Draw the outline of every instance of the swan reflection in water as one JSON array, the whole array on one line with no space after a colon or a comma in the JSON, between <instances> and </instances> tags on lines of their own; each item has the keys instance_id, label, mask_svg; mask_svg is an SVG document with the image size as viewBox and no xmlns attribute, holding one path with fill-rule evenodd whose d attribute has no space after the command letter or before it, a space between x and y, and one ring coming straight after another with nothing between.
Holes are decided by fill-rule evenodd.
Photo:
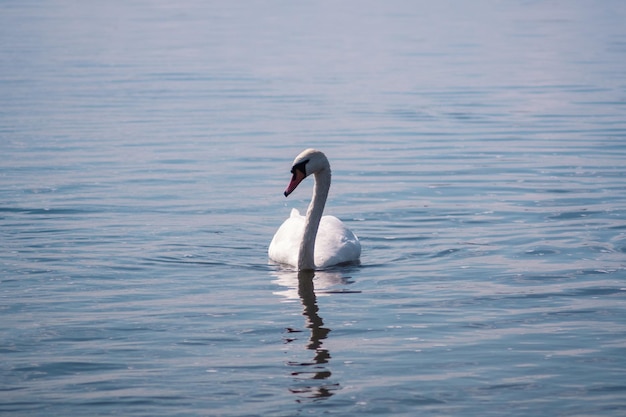
<instances>
[{"instance_id":1,"label":"swan reflection in water","mask_svg":"<svg viewBox=\"0 0 626 417\"><path fill-rule=\"evenodd\" d=\"M295 385L289 390L301 398L322 399L332 396L340 387L339 383L334 383L329 380L332 374L328 367L331 356L328 350L323 347L323 342L328 336L331 330L324 326L323 320L318 313L317 297L315 291L316 283L321 294L345 293L357 291L332 290L339 285L344 286L350 283L349 279L337 272L311 270L296 272L282 272L276 271L277 283L290 289L276 293L291 299L300 299L303 307L303 314L306 319L306 327L310 330L309 339L305 348L313 352L313 357L309 360L304 362L296 361L288 361L287 365L294 368L290 373L295 379ZM299 339L297 335L303 331L287 327L287 336L284 343L291 343Z\"/></svg>"}]
</instances>

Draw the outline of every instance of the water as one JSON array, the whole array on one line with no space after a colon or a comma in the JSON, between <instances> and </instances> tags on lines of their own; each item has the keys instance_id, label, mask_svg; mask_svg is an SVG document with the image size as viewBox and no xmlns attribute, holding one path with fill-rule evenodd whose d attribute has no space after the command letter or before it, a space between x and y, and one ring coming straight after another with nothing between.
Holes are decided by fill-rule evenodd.
<instances>
[{"instance_id":1,"label":"water","mask_svg":"<svg viewBox=\"0 0 626 417\"><path fill-rule=\"evenodd\" d=\"M0 7L0 306L0 413L13 416L120 415L292 416L296 415L577 416L622 416L626 411L626 118L626 8L620 1L416 2L176 2L58 2L5 1ZM307 180L288 200L282 196L294 156L310 145L326 152L334 169L328 211L344 220L363 242L361 265L299 275L268 263L266 250L273 234L292 208L305 209L313 185Z\"/></svg>"}]
</instances>

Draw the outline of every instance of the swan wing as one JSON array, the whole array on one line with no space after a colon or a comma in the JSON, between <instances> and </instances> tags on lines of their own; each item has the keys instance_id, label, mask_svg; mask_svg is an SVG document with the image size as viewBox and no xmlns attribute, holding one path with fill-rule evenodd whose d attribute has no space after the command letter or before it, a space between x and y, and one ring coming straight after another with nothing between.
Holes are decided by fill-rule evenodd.
<instances>
[{"instance_id":1,"label":"swan wing","mask_svg":"<svg viewBox=\"0 0 626 417\"><path fill-rule=\"evenodd\" d=\"M303 234L304 229L305 217L301 215L298 210L294 208L291 212L290 217L286 219L276 232L270 244L268 251L269 258L275 262L293 266L297 266L299 249Z\"/></svg>"},{"instance_id":2,"label":"swan wing","mask_svg":"<svg viewBox=\"0 0 626 417\"><path fill-rule=\"evenodd\" d=\"M326 215L322 217L316 239L314 254L316 266L322 268L338 264L357 261L361 253L361 245L357 237L335 216Z\"/></svg>"}]
</instances>

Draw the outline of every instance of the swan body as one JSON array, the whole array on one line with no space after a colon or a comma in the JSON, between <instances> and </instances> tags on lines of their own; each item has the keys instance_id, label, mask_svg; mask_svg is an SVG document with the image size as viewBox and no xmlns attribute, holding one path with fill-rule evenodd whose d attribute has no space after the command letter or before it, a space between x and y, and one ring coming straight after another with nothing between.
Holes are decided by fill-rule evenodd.
<instances>
[{"instance_id":1,"label":"swan body","mask_svg":"<svg viewBox=\"0 0 626 417\"><path fill-rule=\"evenodd\" d=\"M315 240L314 253L314 265L317 269L358 260L360 253L360 244L357 237L335 216L326 215L321 218L318 233ZM303 238L306 217L300 214L298 210L293 208L290 216L280 227L274 236L269 248L269 256L273 261L297 267L300 247Z\"/></svg>"},{"instance_id":2,"label":"swan body","mask_svg":"<svg viewBox=\"0 0 626 417\"><path fill-rule=\"evenodd\" d=\"M330 165L326 157L322 152L311 149L307 149L295 158L291 172L293 176L285 192L285 197L292 193L302 180L313 173L315 181L312 199L307 211L306 216L302 216L297 209L292 209L290 217L282 224L272 239L268 251L270 259L276 262L293 266L300 270L310 270L324 268L339 264L358 261L361 251L361 246L357 237L336 217L327 215L322 216L330 185L331 176Z\"/></svg>"}]
</instances>

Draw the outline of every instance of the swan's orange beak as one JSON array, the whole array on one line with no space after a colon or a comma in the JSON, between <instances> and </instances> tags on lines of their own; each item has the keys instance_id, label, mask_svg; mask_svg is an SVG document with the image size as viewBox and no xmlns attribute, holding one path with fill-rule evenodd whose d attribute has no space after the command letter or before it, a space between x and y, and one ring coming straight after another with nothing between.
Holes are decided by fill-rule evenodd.
<instances>
[{"instance_id":1,"label":"swan's orange beak","mask_svg":"<svg viewBox=\"0 0 626 417\"><path fill-rule=\"evenodd\" d=\"M305 174L301 171L298 169L294 169L292 178L284 193L285 197L286 197L292 193L303 179L305 178Z\"/></svg>"}]
</instances>

